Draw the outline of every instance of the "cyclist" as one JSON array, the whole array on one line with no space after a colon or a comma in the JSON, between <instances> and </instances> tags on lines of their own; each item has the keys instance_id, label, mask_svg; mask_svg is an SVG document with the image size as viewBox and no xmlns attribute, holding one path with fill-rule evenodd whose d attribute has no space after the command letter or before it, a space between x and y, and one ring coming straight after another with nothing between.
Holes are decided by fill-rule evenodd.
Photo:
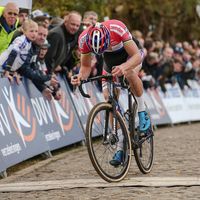
<instances>
[{"instance_id":1,"label":"cyclist","mask_svg":"<svg viewBox=\"0 0 200 200\"><path fill-rule=\"evenodd\" d=\"M145 107L143 93L143 86L142 82L138 76L138 74L141 68L141 64L144 58L144 53L142 47L138 41L132 36L123 22L116 20L109 20L101 23L97 22L96 24L89 27L80 34L79 39L79 47L81 51L81 67L79 72L80 73L76 75L77 79L71 78L71 84L79 86L80 84L80 80L83 80L89 77L91 69L91 53L99 54L103 54L105 62L103 69L103 74L112 73L113 76L120 76L124 75L129 83L132 92L135 96L138 104L138 111L140 123L140 131L145 132L150 126L150 121L148 113ZM118 151L110 162L111 165L116 166L121 164L123 155L123 141L122 131L118 130L119 141L117 147ZM107 83L104 81L102 81L102 87L104 96L107 101L108 99L108 92ZM117 80L114 78L115 82ZM112 68L114 65L114 69ZM118 94L119 97L119 91Z\"/></svg>"}]
</instances>

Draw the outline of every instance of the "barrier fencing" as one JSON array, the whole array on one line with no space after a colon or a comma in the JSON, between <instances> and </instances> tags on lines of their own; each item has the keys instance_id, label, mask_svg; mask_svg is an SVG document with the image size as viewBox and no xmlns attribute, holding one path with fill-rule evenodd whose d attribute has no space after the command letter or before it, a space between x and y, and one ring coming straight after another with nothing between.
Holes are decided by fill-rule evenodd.
<instances>
[{"instance_id":1,"label":"barrier fencing","mask_svg":"<svg viewBox=\"0 0 200 200\"><path fill-rule=\"evenodd\" d=\"M39 154L44 154L48 157L51 157L51 151L72 144L79 142L85 143L85 131L87 118L90 111L95 104L104 101L103 93L99 91L94 83L88 83L83 85L84 91L89 94L92 98L83 98L79 91L76 97L71 91L66 79L59 75L57 78L61 86L61 93L62 97L60 101L47 101L37 89L31 81L23 77L19 86L15 80L12 86L7 78L0 79L1 90L0 91L1 96L0 103L0 176L7 177L6 170L7 168ZM150 110L154 126L164 124L173 124L183 122L200 121L200 87L196 81L191 80L189 83L192 87L190 90L186 85L184 89L185 95L183 96L178 84L172 87L170 84L166 84L167 91L165 97L161 89L158 93L155 91L148 92L144 91L145 100ZM127 111L127 96L126 91L121 90L119 102L123 110ZM96 122L96 126L101 123L104 117L100 116Z\"/></svg>"}]
</instances>

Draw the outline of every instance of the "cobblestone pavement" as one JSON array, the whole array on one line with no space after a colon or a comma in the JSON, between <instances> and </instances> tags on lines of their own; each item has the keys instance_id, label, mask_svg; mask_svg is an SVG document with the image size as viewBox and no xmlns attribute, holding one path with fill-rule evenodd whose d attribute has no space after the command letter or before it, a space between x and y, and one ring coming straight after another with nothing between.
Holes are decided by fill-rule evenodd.
<instances>
[{"instance_id":1,"label":"cobblestone pavement","mask_svg":"<svg viewBox=\"0 0 200 200\"><path fill-rule=\"evenodd\" d=\"M199 161L200 145L200 123L198 122L190 125L186 124L176 125L173 127L168 127L160 128L155 131L155 153L154 166L150 174L142 174L139 170L133 157L132 164L128 175L130 179L136 177L199 177L200 173ZM135 199L139 200L154 199L168 199L172 200L181 199L200 199L200 193L199 186L181 187L128 187L84 188L64 189L60 189L45 191L35 191L24 193L12 192L14 193L0 193L0 199L47 199L114 199L112 198L121 199ZM20 176L13 175L5 179L0 180L0 184L11 182L22 182L55 180L80 179L100 179L93 167L89 159L87 152L86 147L79 147L59 156L53 157L49 163L45 164L41 167L36 167L42 164L36 164L28 174L26 170L20 172ZM47 163L48 159L44 161Z\"/></svg>"}]
</instances>

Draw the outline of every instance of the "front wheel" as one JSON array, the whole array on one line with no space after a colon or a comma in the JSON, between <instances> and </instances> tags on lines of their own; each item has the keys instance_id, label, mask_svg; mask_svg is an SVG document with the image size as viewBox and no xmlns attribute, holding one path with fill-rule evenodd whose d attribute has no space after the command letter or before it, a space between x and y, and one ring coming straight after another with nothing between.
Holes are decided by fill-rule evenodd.
<instances>
[{"instance_id":1,"label":"front wheel","mask_svg":"<svg viewBox=\"0 0 200 200\"><path fill-rule=\"evenodd\" d=\"M90 159L95 169L101 178L109 182L117 182L123 180L127 174L130 167L131 161L131 145L130 136L126 124L124 120L119 112L117 112L117 120L118 126L122 131L123 137L122 135L123 145L123 155L121 164L116 167L111 165L110 162L113 158L117 152L118 139L120 136L116 136L111 129L109 120L109 116L113 113L113 109L111 104L103 102L96 105L92 109L89 114L86 127L86 136L87 148Z\"/></svg>"},{"instance_id":2,"label":"front wheel","mask_svg":"<svg viewBox=\"0 0 200 200\"><path fill-rule=\"evenodd\" d=\"M145 105L146 109L147 108L151 122L151 127L147 132L143 133L140 134L139 139L140 140L148 136L150 136L148 139L143 142L139 148L135 148L133 149L136 162L141 172L145 174L150 172L152 170L154 158L154 149L153 130L153 126L151 118L150 113L146 104ZM137 110L137 106L136 102L134 102L133 109L133 137L134 141L136 141L137 135L137 128L139 125L139 118Z\"/></svg>"}]
</instances>

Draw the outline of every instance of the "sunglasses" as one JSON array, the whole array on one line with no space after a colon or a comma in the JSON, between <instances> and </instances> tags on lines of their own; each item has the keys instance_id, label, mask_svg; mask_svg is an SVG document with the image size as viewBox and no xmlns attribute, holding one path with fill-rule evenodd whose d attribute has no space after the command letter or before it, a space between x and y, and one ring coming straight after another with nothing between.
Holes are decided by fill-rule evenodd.
<instances>
[{"instance_id":1,"label":"sunglasses","mask_svg":"<svg viewBox=\"0 0 200 200\"><path fill-rule=\"evenodd\" d=\"M8 15L12 16L11 15L17 16L18 14L19 13L8 12Z\"/></svg>"}]
</instances>

